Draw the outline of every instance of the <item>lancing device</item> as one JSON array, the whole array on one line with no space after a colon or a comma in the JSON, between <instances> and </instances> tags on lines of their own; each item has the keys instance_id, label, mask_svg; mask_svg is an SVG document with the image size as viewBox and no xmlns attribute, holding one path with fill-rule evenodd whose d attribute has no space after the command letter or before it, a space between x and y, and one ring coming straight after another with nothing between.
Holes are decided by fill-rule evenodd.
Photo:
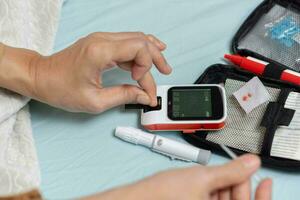
<instances>
[{"instance_id":1,"label":"lancing device","mask_svg":"<svg viewBox=\"0 0 300 200\"><path fill-rule=\"evenodd\" d=\"M125 141L135 144L137 144L148 147L154 151L165 155L171 157L171 159L177 159L190 162L190 161L205 165L207 164L209 160L211 155L211 151L206 150L197 148L193 146L186 144L173 140L157 135L151 134L136 128L130 127L117 127L115 131L115 136L120 138Z\"/></svg>"}]
</instances>

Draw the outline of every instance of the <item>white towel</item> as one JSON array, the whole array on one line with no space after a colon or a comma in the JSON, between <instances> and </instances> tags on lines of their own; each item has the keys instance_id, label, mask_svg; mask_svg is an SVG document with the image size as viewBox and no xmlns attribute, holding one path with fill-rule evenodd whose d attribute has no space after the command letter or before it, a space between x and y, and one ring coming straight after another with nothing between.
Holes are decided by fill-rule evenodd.
<instances>
[{"instance_id":1,"label":"white towel","mask_svg":"<svg viewBox=\"0 0 300 200\"><path fill-rule=\"evenodd\" d=\"M0 196L9 195L28 191L34 188L38 188L40 184L40 171L37 156L33 139L29 112L27 104L29 99L4 89L0 89ZM0 41L7 45L35 50L44 55L49 55L52 51L60 13L62 0L0 0Z\"/></svg>"}]
</instances>

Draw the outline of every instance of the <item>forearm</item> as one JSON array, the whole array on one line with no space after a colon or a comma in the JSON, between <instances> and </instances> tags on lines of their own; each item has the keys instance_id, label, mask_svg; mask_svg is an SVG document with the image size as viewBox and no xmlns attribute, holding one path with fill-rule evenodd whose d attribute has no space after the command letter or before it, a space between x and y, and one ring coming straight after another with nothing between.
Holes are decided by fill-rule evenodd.
<instances>
[{"instance_id":1,"label":"forearm","mask_svg":"<svg viewBox=\"0 0 300 200\"><path fill-rule=\"evenodd\" d=\"M100 193L96 194L86 197L79 199L82 200L112 200L116 199L131 200L141 199L135 190L135 188L131 185L127 185L129 186L125 186L118 188L112 189L105 192Z\"/></svg>"},{"instance_id":2,"label":"forearm","mask_svg":"<svg viewBox=\"0 0 300 200\"><path fill-rule=\"evenodd\" d=\"M0 87L5 88L9 90L14 91L20 94L31 97L33 95L34 87L34 82L35 72L32 67L36 61L40 56L39 54L33 51L19 48L15 48L7 46L1 43L0 44Z\"/></svg>"},{"instance_id":3,"label":"forearm","mask_svg":"<svg viewBox=\"0 0 300 200\"><path fill-rule=\"evenodd\" d=\"M157 195L157 193L160 193L161 188L154 187L154 185L144 180L148 180L146 179L139 182L132 184L113 189L111 190L80 199L81 200L112 200L116 199L129 200L137 200L141 199L145 200L160 199L164 199L161 195Z\"/></svg>"}]
</instances>

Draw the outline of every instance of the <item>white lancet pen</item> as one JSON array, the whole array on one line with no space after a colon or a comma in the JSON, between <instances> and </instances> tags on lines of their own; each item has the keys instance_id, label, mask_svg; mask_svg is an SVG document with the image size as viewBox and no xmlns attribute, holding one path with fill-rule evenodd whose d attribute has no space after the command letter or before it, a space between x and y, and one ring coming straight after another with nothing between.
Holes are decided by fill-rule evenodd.
<instances>
[{"instance_id":1,"label":"white lancet pen","mask_svg":"<svg viewBox=\"0 0 300 200\"><path fill-rule=\"evenodd\" d=\"M223 144L219 144L220 146L229 156L230 157L233 159L236 159L238 156L231 150L226 146ZM254 180L258 183L262 180L262 177L257 173L253 175Z\"/></svg>"},{"instance_id":2,"label":"white lancet pen","mask_svg":"<svg viewBox=\"0 0 300 200\"><path fill-rule=\"evenodd\" d=\"M170 157L173 159L177 159L185 161L190 161L205 165L207 164L210 158L211 152L207 150L198 148L188 144L182 143L178 141L174 140L155 134L151 134L146 132L142 130L131 127L117 127L115 131L115 136L123 140L134 144L138 144L149 148L156 152L157 152Z\"/></svg>"}]
</instances>

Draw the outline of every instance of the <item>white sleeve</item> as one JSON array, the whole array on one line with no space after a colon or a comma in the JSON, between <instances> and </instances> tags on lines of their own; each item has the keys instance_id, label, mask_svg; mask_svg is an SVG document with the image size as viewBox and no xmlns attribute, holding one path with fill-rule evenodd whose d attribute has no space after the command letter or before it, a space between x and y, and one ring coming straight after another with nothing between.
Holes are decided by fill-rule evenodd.
<instances>
[{"instance_id":1,"label":"white sleeve","mask_svg":"<svg viewBox=\"0 0 300 200\"><path fill-rule=\"evenodd\" d=\"M33 139L28 106L25 106L29 100L28 98L8 91L4 89L0 89L0 196L9 195L27 191L33 188L38 188L40 184L40 173L39 166ZM9 46L24 48L34 50L44 55L48 55L52 53L53 46L58 24L62 4L62 0L0 0L0 41Z\"/></svg>"}]
</instances>

